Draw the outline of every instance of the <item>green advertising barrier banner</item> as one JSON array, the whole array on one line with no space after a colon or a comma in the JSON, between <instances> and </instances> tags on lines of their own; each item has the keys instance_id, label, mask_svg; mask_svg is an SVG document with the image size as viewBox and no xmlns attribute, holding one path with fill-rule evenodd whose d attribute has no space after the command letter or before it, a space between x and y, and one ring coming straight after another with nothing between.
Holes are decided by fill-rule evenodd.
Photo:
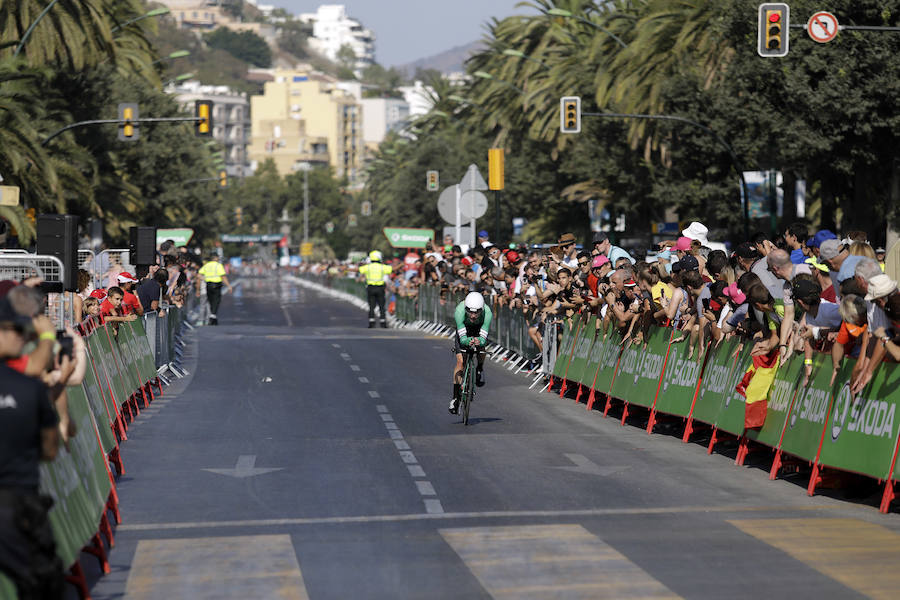
<instances>
[{"instance_id":1,"label":"green advertising barrier banner","mask_svg":"<svg viewBox=\"0 0 900 600\"><path fill-rule=\"evenodd\" d=\"M596 392L608 394L612 385L621 350L620 339L610 326L605 330L601 329L598 333L598 339L593 348L589 362L596 367L591 380L585 383L593 388Z\"/></svg>"},{"instance_id":2,"label":"green advertising barrier banner","mask_svg":"<svg viewBox=\"0 0 900 600\"><path fill-rule=\"evenodd\" d=\"M94 374L93 369L89 366L86 371L85 377L83 381L83 390L94 417L95 422L97 423L103 451L107 454L116 447L117 443L112 430L112 426L115 420L115 412L110 410L107 406L103 394Z\"/></svg>"},{"instance_id":3,"label":"green advertising barrier banner","mask_svg":"<svg viewBox=\"0 0 900 600\"><path fill-rule=\"evenodd\" d=\"M108 334L107 326L103 326L95 331L95 333L88 338L89 345L92 341L97 345L100 362L103 366L117 406L121 407L129 398L131 395L125 384L117 358L112 346L111 338Z\"/></svg>"},{"instance_id":4,"label":"green advertising barrier banner","mask_svg":"<svg viewBox=\"0 0 900 600\"><path fill-rule=\"evenodd\" d=\"M573 350L572 358L569 365L568 371L565 376L570 382L580 382L589 363L590 353L595 342L596 337L596 317L591 316L588 321L579 325L581 329Z\"/></svg>"},{"instance_id":5,"label":"green advertising barrier banner","mask_svg":"<svg viewBox=\"0 0 900 600\"><path fill-rule=\"evenodd\" d=\"M669 329L652 328L645 343L639 345L628 343L622 353L618 371L612 386L611 396L634 405L648 407L652 406L659 384L669 340Z\"/></svg>"},{"instance_id":6,"label":"green advertising barrier banner","mask_svg":"<svg viewBox=\"0 0 900 600\"><path fill-rule=\"evenodd\" d=\"M61 445L56 459L40 466L40 492L52 497L54 501L49 517L57 547L57 553L67 567L75 563L81 550L91 539L96 532L105 508L111 485L103 453L97 442L95 424L85 396L80 388L69 387L68 392L68 411L78 430L77 435L70 440L68 450Z\"/></svg>"},{"instance_id":7,"label":"green advertising barrier banner","mask_svg":"<svg viewBox=\"0 0 900 600\"><path fill-rule=\"evenodd\" d=\"M803 357L794 355L785 365L780 366L777 372L768 397L766 417L763 427L758 430L748 430L744 435L749 439L776 449L780 447L797 389L798 383L802 381L804 372Z\"/></svg>"},{"instance_id":8,"label":"green advertising barrier banner","mask_svg":"<svg viewBox=\"0 0 900 600\"><path fill-rule=\"evenodd\" d=\"M557 378L564 378L576 341L577 335L580 331L579 325L569 320L564 320L561 322L562 334L560 343L552 374Z\"/></svg>"},{"instance_id":9,"label":"green advertising barrier banner","mask_svg":"<svg viewBox=\"0 0 900 600\"><path fill-rule=\"evenodd\" d=\"M797 390L780 449L787 453L811 462L815 460L824 428L830 411L832 398L830 380L832 372L830 356L816 354L814 358L813 371L808 385Z\"/></svg>"},{"instance_id":10,"label":"green advertising barrier banner","mask_svg":"<svg viewBox=\"0 0 900 600\"><path fill-rule=\"evenodd\" d=\"M96 331L86 339L87 347L98 377L98 384L106 400L107 406L111 414L118 416L123 401L117 380L112 374L108 365L108 351L104 349L104 345L101 342L100 330ZM106 337L104 333L103 338Z\"/></svg>"},{"instance_id":11,"label":"green advertising barrier banner","mask_svg":"<svg viewBox=\"0 0 900 600\"><path fill-rule=\"evenodd\" d=\"M688 358L689 345L685 343L671 344L659 394L655 407L658 412L685 417L689 415L697 389L698 382L703 370L703 361L698 362L696 357Z\"/></svg>"},{"instance_id":12,"label":"green advertising barrier banner","mask_svg":"<svg viewBox=\"0 0 900 600\"><path fill-rule=\"evenodd\" d=\"M154 360L153 353L145 328L143 321L140 319L127 324L133 331L133 345L135 356L138 356L138 369L142 383L146 383L156 377L157 373Z\"/></svg>"},{"instance_id":13,"label":"green advertising barrier banner","mask_svg":"<svg viewBox=\"0 0 900 600\"><path fill-rule=\"evenodd\" d=\"M141 384L136 365L136 360L132 350L133 333L127 323L122 323L117 329L113 340L113 344L119 359L120 370L124 384L129 392L139 389Z\"/></svg>"},{"instance_id":14,"label":"green advertising barrier banner","mask_svg":"<svg viewBox=\"0 0 900 600\"><path fill-rule=\"evenodd\" d=\"M0 573L0 599L5 600L15 600L17 597L17 593L16 588L12 581L7 578L3 573Z\"/></svg>"},{"instance_id":15,"label":"green advertising barrier banner","mask_svg":"<svg viewBox=\"0 0 900 600\"><path fill-rule=\"evenodd\" d=\"M739 361L735 359L735 353L739 346L739 342L732 340L726 340L717 347L711 348L703 374L703 380L693 410L692 419L710 425L715 425L725 399L725 394L733 390L743 375L744 371Z\"/></svg>"},{"instance_id":16,"label":"green advertising barrier banner","mask_svg":"<svg viewBox=\"0 0 900 600\"><path fill-rule=\"evenodd\" d=\"M752 343L744 343L734 368L733 383L722 392L722 403L715 422L716 429L741 437L745 429L745 413L746 405L744 396L736 392L736 387L744 375L746 371L752 364Z\"/></svg>"},{"instance_id":17,"label":"green advertising barrier banner","mask_svg":"<svg viewBox=\"0 0 900 600\"><path fill-rule=\"evenodd\" d=\"M888 476L897 442L900 419L897 414L900 397L896 392L900 387L900 370L894 364L883 364L877 368L869 385L854 398L849 390L849 375L855 361L847 360L835 380L833 408L829 413L824 441L819 456L820 465L863 474L879 479L884 479Z\"/></svg>"}]
</instances>

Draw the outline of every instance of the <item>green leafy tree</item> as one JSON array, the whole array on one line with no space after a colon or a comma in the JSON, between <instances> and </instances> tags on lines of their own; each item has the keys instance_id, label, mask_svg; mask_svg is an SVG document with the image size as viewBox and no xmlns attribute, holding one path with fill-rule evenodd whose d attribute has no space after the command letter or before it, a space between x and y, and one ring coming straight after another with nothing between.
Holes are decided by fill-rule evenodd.
<instances>
[{"instance_id":1,"label":"green leafy tree","mask_svg":"<svg viewBox=\"0 0 900 600\"><path fill-rule=\"evenodd\" d=\"M251 31L235 32L223 26L210 33L203 36L209 47L224 50L233 56L239 59L258 67L270 67L272 59L271 50L265 40Z\"/></svg>"}]
</instances>

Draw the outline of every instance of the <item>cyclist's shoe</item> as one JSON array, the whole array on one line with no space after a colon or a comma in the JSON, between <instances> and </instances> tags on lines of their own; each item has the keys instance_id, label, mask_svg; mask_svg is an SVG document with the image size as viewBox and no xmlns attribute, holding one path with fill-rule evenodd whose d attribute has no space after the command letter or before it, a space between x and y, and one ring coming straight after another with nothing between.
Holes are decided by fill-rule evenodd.
<instances>
[{"instance_id":1,"label":"cyclist's shoe","mask_svg":"<svg viewBox=\"0 0 900 600\"><path fill-rule=\"evenodd\" d=\"M450 404L448 408L449 413L454 415L458 414L459 401L456 397L452 398Z\"/></svg>"},{"instance_id":2,"label":"cyclist's shoe","mask_svg":"<svg viewBox=\"0 0 900 600\"><path fill-rule=\"evenodd\" d=\"M486 382L484 377L483 368L478 368L480 369L476 369L476 387L480 387L484 386Z\"/></svg>"}]
</instances>

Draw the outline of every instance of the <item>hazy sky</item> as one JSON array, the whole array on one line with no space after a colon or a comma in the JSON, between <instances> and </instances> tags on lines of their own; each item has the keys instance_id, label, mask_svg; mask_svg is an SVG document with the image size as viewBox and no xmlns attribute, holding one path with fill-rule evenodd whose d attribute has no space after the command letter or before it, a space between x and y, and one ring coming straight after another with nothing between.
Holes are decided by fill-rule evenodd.
<instances>
[{"instance_id":1,"label":"hazy sky","mask_svg":"<svg viewBox=\"0 0 900 600\"><path fill-rule=\"evenodd\" d=\"M320 4L344 4L348 14L376 33L376 61L385 66L405 64L480 39L484 32L483 24L493 17L501 18L514 14L526 14L532 11L526 8L514 8L520 0L346 0L332 0L327 2L312 0L260 0L261 3L282 7L294 14L315 12Z\"/></svg>"}]
</instances>

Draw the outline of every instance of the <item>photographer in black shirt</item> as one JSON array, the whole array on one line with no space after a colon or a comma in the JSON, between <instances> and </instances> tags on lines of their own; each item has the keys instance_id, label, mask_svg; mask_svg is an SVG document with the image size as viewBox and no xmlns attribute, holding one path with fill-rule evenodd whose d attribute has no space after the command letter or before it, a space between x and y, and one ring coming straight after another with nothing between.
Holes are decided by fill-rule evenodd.
<instances>
[{"instance_id":1,"label":"photographer in black shirt","mask_svg":"<svg viewBox=\"0 0 900 600\"><path fill-rule=\"evenodd\" d=\"M55 551L55 543L48 515L52 500L39 494L39 461L55 459L59 442L58 416L50 400L48 387L37 378L26 376L7 366L6 361L18 357L22 352L26 334L31 328L31 319L19 315L5 298L0 300L0 569L16 583L19 599L60 598L63 591L64 569Z\"/></svg>"}]
</instances>

